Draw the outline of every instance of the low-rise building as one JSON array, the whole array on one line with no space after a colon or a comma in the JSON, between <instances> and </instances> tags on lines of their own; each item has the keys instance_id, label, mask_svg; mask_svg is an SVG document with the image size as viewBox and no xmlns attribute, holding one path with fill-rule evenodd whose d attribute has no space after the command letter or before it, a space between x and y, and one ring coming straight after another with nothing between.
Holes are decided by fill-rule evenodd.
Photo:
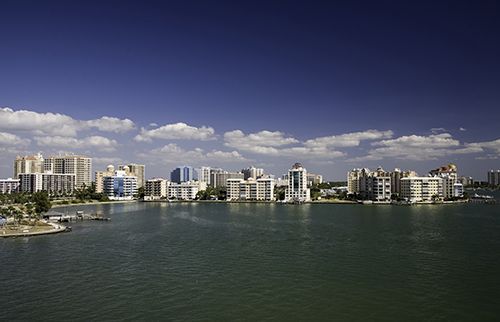
<instances>
[{"instance_id":1,"label":"low-rise building","mask_svg":"<svg viewBox=\"0 0 500 322\"><path fill-rule=\"evenodd\" d=\"M256 180L252 178L247 180L232 178L234 179L228 179L226 185L227 197L225 198L229 201L244 200L269 201L275 201L274 192L274 186L275 186L273 178L260 178Z\"/></svg>"},{"instance_id":2,"label":"low-rise building","mask_svg":"<svg viewBox=\"0 0 500 322\"><path fill-rule=\"evenodd\" d=\"M137 177L128 175L122 170L117 170L113 176L105 176L103 179L103 193L111 200L132 200L136 196L138 192L137 183Z\"/></svg>"},{"instance_id":3,"label":"low-rise building","mask_svg":"<svg viewBox=\"0 0 500 322\"><path fill-rule=\"evenodd\" d=\"M206 182L194 181L189 181L187 182L176 183L174 182L168 182L167 187L168 199L187 200L195 200L199 191L206 190L207 185Z\"/></svg>"},{"instance_id":4,"label":"low-rise building","mask_svg":"<svg viewBox=\"0 0 500 322\"><path fill-rule=\"evenodd\" d=\"M444 198L443 197L443 179L439 177L409 177L401 179L401 192L400 197L407 200L411 202L428 202Z\"/></svg>"},{"instance_id":5,"label":"low-rise building","mask_svg":"<svg viewBox=\"0 0 500 322\"><path fill-rule=\"evenodd\" d=\"M3 194L9 194L15 192L17 192L19 188L20 181L19 179L15 179L9 178L7 179L0 179L0 193Z\"/></svg>"},{"instance_id":6,"label":"low-rise building","mask_svg":"<svg viewBox=\"0 0 500 322\"><path fill-rule=\"evenodd\" d=\"M146 180L145 184L144 195L144 200L156 200L160 199L165 198L168 196L168 182L166 179L160 178L156 178L152 179Z\"/></svg>"}]
</instances>

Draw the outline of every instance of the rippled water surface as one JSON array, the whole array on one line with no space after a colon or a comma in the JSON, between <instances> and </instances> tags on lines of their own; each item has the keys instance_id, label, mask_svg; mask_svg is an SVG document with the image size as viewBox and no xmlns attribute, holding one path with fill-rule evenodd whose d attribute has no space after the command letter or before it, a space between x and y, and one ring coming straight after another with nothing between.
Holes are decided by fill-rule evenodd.
<instances>
[{"instance_id":1,"label":"rippled water surface","mask_svg":"<svg viewBox=\"0 0 500 322\"><path fill-rule=\"evenodd\" d=\"M157 204L135 203L96 206L113 220L109 222L81 222L72 224L73 232L58 235L0 240L0 321L21 320L201 320L224 321L252 320L311 321L315 320L384 321L484 321L500 319L500 205L395 206L227 204ZM92 207L77 207L70 210L94 211Z\"/></svg>"}]
</instances>

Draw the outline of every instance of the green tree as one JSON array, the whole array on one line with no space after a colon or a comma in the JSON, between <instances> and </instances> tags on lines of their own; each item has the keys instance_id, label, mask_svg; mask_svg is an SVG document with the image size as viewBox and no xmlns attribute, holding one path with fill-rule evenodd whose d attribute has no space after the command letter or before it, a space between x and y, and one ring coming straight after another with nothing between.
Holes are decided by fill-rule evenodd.
<instances>
[{"instance_id":1,"label":"green tree","mask_svg":"<svg viewBox=\"0 0 500 322\"><path fill-rule=\"evenodd\" d=\"M35 192L32 196L32 200L35 206L34 208L35 210L35 214L39 217L40 217L42 213L49 211L52 205L49 199L48 193L45 191L38 191L40 192Z\"/></svg>"}]
</instances>

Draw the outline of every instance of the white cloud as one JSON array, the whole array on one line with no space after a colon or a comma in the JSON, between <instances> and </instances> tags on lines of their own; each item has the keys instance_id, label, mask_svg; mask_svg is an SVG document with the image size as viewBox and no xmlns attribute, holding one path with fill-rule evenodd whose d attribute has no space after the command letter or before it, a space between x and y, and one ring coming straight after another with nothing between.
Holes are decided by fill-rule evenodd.
<instances>
[{"instance_id":1,"label":"white cloud","mask_svg":"<svg viewBox=\"0 0 500 322\"><path fill-rule=\"evenodd\" d=\"M139 156L150 160L154 158L157 163L181 163L183 164L188 163L194 165L198 165L207 162L219 162L223 163L236 162L246 162L251 161L243 157L238 151L229 151L229 152L217 150L213 150L206 152L200 148L196 148L192 150L187 150L180 147L176 144L171 143L159 148L154 149L147 153L138 154Z\"/></svg>"},{"instance_id":2,"label":"white cloud","mask_svg":"<svg viewBox=\"0 0 500 322\"><path fill-rule=\"evenodd\" d=\"M42 113L26 110L15 110L6 107L0 109L0 129L31 132L37 135L76 136L79 131L93 129L97 129L101 131L108 132L122 133L134 129L135 125L131 120L105 116L94 120L77 120L67 115L58 113Z\"/></svg>"},{"instance_id":3,"label":"white cloud","mask_svg":"<svg viewBox=\"0 0 500 322\"><path fill-rule=\"evenodd\" d=\"M57 136L45 136L43 137L36 137L34 138L37 143L37 145L46 147L61 148L84 149L92 148L103 151L114 151L118 144L116 140L110 139L100 136L91 136L79 139L77 138Z\"/></svg>"},{"instance_id":4,"label":"white cloud","mask_svg":"<svg viewBox=\"0 0 500 322\"><path fill-rule=\"evenodd\" d=\"M29 139L24 139L16 135L9 133L4 132L0 132L0 145L3 146L20 146L18 145L24 146L29 145L30 141Z\"/></svg>"},{"instance_id":5,"label":"white cloud","mask_svg":"<svg viewBox=\"0 0 500 322\"><path fill-rule=\"evenodd\" d=\"M459 131L467 131L467 129L465 128L461 127L460 126Z\"/></svg>"},{"instance_id":6,"label":"white cloud","mask_svg":"<svg viewBox=\"0 0 500 322\"><path fill-rule=\"evenodd\" d=\"M441 127L437 128L432 128L429 130L433 133L431 134L438 134L443 132L447 132L448 131L444 128Z\"/></svg>"},{"instance_id":7,"label":"white cloud","mask_svg":"<svg viewBox=\"0 0 500 322\"><path fill-rule=\"evenodd\" d=\"M356 132L329 136L312 139L306 141L304 145L311 147L355 147L360 145L361 141L368 140L375 140L387 138L391 138L393 135L393 131L389 130L385 131L373 130L365 130L367 131Z\"/></svg>"},{"instance_id":8,"label":"white cloud","mask_svg":"<svg viewBox=\"0 0 500 322\"><path fill-rule=\"evenodd\" d=\"M173 124L167 124L158 128L150 130L143 128L141 129L141 133L136 136L133 140L140 142L144 141L146 142L150 142L154 139L164 139L166 140L173 139L180 140L178 139L191 140L210 140L215 138L214 134L215 132L213 128L204 126L198 127L191 126L185 123L175 123Z\"/></svg>"},{"instance_id":9,"label":"white cloud","mask_svg":"<svg viewBox=\"0 0 500 322\"><path fill-rule=\"evenodd\" d=\"M375 148L368 151L367 155L347 160L357 162L361 161L378 160L389 158L403 159L408 160L431 160L449 155L458 154L467 154L483 152L483 148L477 144L462 144L448 133L443 133L426 136L422 136L414 135L404 136L394 139L381 141L372 143Z\"/></svg>"},{"instance_id":10,"label":"white cloud","mask_svg":"<svg viewBox=\"0 0 500 322\"><path fill-rule=\"evenodd\" d=\"M92 120L86 121L80 121L83 123L83 127L96 128L101 131L108 132L122 133L127 132L135 128L134 122L128 119L121 119L114 117L103 116L99 119Z\"/></svg>"}]
</instances>

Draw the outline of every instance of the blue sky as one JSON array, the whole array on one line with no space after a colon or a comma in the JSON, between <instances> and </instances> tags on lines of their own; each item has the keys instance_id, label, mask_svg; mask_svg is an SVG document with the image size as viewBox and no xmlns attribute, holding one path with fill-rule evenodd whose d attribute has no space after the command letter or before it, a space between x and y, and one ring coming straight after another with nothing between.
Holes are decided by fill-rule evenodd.
<instances>
[{"instance_id":1,"label":"blue sky","mask_svg":"<svg viewBox=\"0 0 500 322\"><path fill-rule=\"evenodd\" d=\"M359 166L412 169L422 173L448 162L456 162L462 174L484 179L489 168L500 168L500 134L498 125L500 96L500 9L497 1L401 2L396 1L366 2L360 1L335 3L254 1L245 3L193 1L121 1L79 2L1 1L0 19L0 177L10 176L15 154L73 152L94 156L94 170L104 168L108 163L139 162L147 164L147 176L166 176L174 166L182 164L218 166L236 170L251 165L261 166L271 173L281 176L295 160L302 162L310 171L323 174L327 179L344 179L347 169Z\"/></svg>"}]
</instances>

